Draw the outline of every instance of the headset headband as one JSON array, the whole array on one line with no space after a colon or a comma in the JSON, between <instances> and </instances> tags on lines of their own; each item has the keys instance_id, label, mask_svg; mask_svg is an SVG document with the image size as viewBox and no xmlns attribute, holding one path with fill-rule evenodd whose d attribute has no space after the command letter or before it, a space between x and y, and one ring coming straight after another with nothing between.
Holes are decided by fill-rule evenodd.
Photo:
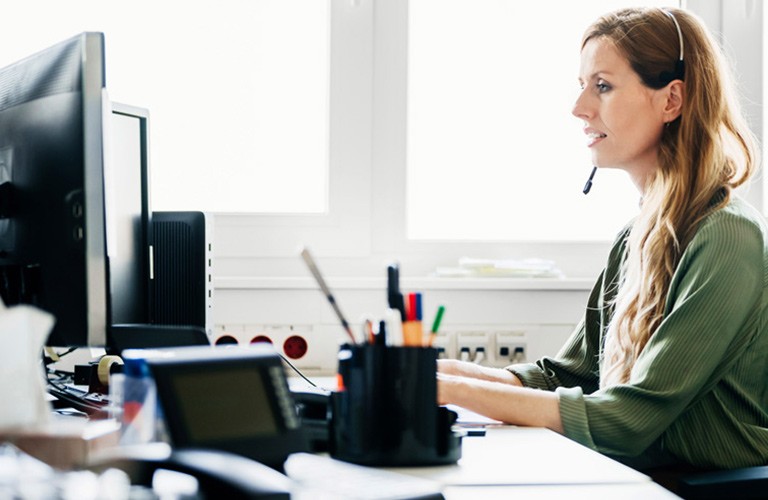
<instances>
[{"instance_id":1,"label":"headset headband","mask_svg":"<svg viewBox=\"0 0 768 500\"><path fill-rule=\"evenodd\" d=\"M680 50L679 59L675 64L674 72L664 71L659 74L659 81L663 87L675 79L684 80L685 69L684 64L684 45L682 31L680 26L675 16L669 10L661 9L674 23L678 36Z\"/></svg>"}]
</instances>

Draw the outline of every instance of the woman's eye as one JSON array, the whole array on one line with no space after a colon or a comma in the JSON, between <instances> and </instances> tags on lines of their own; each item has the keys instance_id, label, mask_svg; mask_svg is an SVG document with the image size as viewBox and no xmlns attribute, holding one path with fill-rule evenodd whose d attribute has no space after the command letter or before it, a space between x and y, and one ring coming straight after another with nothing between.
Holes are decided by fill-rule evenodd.
<instances>
[{"instance_id":1,"label":"woman's eye","mask_svg":"<svg viewBox=\"0 0 768 500\"><path fill-rule=\"evenodd\" d=\"M603 82L599 82L595 85L599 93L603 93L609 91L612 87L608 84Z\"/></svg>"}]
</instances>

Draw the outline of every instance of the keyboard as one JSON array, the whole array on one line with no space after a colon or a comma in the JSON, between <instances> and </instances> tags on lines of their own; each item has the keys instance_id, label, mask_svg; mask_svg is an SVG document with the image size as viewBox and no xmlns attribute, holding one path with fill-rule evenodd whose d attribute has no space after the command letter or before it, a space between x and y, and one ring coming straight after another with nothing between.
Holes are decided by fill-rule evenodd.
<instances>
[{"instance_id":1,"label":"keyboard","mask_svg":"<svg viewBox=\"0 0 768 500\"><path fill-rule=\"evenodd\" d=\"M290 454L284 465L285 472L297 485L297 491L292 491L291 498L303 500L346 499L375 500L444 500L440 483L429 480L395 472L352 464L324 456L305 453Z\"/></svg>"}]
</instances>

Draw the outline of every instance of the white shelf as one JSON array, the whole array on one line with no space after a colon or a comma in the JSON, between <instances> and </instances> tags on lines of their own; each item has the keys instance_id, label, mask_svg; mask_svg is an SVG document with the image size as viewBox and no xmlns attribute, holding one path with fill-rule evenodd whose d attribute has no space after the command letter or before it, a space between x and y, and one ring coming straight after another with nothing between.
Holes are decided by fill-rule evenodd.
<instances>
[{"instance_id":1,"label":"white shelf","mask_svg":"<svg viewBox=\"0 0 768 500\"><path fill-rule=\"evenodd\" d=\"M498 277L476 278L401 277L401 287L410 289L417 288L423 290L507 290L576 291L590 290L594 283L590 278L504 278ZM303 278L295 277L266 277L220 277L213 280L216 289L246 290L283 289L287 290L314 289L319 285L310 277ZM325 279L331 289L386 289L386 280L382 278L337 278L329 277Z\"/></svg>"}]
</instances>

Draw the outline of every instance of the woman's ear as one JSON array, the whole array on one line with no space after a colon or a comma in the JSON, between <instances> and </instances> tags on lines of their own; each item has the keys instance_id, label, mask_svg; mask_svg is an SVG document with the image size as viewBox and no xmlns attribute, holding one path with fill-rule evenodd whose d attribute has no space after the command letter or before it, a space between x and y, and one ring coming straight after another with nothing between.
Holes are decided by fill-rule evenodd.
<instances>
[{"instance_id":1,"label":"woman's ear","mask_svg":"<svg viewBox=\"0 0 768 500\"><path fill-rule=\"evenodd\" d=\"M681 115L685 88L683 81L677 79L669 83L665 88L666 95L665 106L663 110L664 117L664 121L668 123L673 121Z\"/></svg>"}]
</instances>

